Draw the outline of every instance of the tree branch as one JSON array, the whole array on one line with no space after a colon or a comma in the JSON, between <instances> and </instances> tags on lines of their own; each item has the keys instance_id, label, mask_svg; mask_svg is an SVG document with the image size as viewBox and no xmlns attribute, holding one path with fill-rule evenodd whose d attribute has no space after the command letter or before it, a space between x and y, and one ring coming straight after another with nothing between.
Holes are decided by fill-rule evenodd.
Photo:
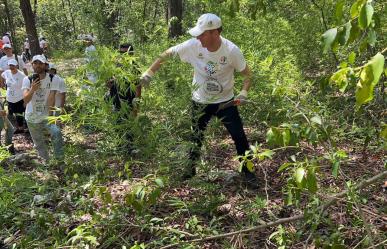
<instances>
[{"instance_id":1,"label":"tree branch","mask_svg":"<svg viewBox=\"0 0 387 249\"><path fill-rule=\"evenodd\" d=\"M279 219L276 221L267 223L262 225L249 228L233 232L231 232L203 238L190 240L182 242L180 243L192 243L208 241L232 236L259 230L278 225L292 222L303 219L305 215L298 215L290 217ZM387 177L387 169L378 174L366 180L365 180L354 186L354 190L362 189L370 185L383 178ZM323 213L329 207L335 204L341 198L347 195L348 189L330 197L328 201L324 204L320 206L319 210ZM159 248L162 249L166 249L173 248L181 244L179 243L175 243Z\"/></svg>"}]
</instances>

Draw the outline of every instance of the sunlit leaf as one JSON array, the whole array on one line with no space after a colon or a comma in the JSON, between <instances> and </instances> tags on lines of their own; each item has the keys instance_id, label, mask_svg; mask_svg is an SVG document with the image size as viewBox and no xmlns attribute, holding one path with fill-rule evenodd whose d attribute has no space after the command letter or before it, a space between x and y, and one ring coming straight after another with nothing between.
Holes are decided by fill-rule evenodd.
<instances>
[{"instance_id":1,"label":"sunlit leaf","mask_svg":"<svg viewBox=\"0 0 387 249\"><path fill-rule=\"evenodd\" d=\"M368 35L367 40L369 45L373 47L374 47L377 39L377 37L376 33L374 29L370 29L368 32Z\"/></svg>"},{"instance_id":2,"label":"sunlit leaf","mask_svg":"<svg viewBox=\"0 0 387 249\"><path fill-rule=\"evenodd\" d=\"M338 35L338 41L340 45L345 45L347 42L350 36L351 30L352 27L351 22L347 22L340 30L339 34Z\"/></svg>"},{"instance_id":3,"label":"sunlit leaf","mask_svg":"<svg viewBox=\"0 0 387 249\"><path fill-rule=\"evenodd\" d=\"M375 85L377 84L382 73L384 68L384 56L380 53L376 54L365 66L362 70L360 74L360 79L357 85L356 92L356 105L359 106L368 102L373 99L373 94Z\"/></svg>"},{"instance_id":4,"label":"sunlit leaf","mask_svg":"<svg viewBox=\"0 0 387 249\"><path fill-rule=\"evenodd\" d=\"M315 171L311 169L309 169L307 173L307 182L306 182L308 190L312 193L316 193L318 189L317 180L315 173Z\"/></svg>"},{"instance_id":5,"label":"sunlit leaf","mask_svg":"<svg viewBox=\"0 0 387 249\"><path fill-rule=\"evenodd\" d=\"M348 61L350 64L354 64L356 57L356 53L355 52L351 52L349 56L348 57Z\"/></svg>"},{"instance_id":6,"label":"sunlit leaf","mask_svg":"<svg viewBox=\"0 0 387 249\"><path fill-rule=\"evenodd\" d=\"M351 17L352 19L356 18L359 14L361 8L364 4L367 1L365 0L358 0L353 4L352 5L350 11Z\"/></svg>"},{"instance_id":7,"label":"sunlit leaf","mask_svg":"<svg viewBox=\"0 0 387 249\"><path fill-rule=\"evenodd\" d=\"M334 163L333 161L332 170L332 174L336 179L338 175L338 171L339 169L340 163L339 161L335 161Z\"/></svg>"},{"instance_id":8,"label":"sunlit leaf","mask_svg":"<svg viewBox=\"0 0 387 249\"><path fill-rule=\"evenodd\" d=\"M323 45L323 52L325 53L330 49L332 45L335 40L337 33L337 28L333 28L328 30L322 35Z\"/></svg>"},{"instance_id":9,"label":"sunlit leaf","mask_svg":"<svg viewBox=\"0 0 387 249\"><path fill-rule=\"evenodd\" d=\"M382 127L382 132L381 130L380 136L385 140L387 140L387 126L385 123Z\"/></svg>"},{"instance_id":10,"label":"sunlit leaf","mask_svg":"<svg viewBox=\"0 0 387 249\"><path fill-rule=\"evenodd\" d=\"M157 178L156 177L155 182L159 187L164 187L164 184L162 180L163 179Z\"/></svg>"},{"instance_id":11,"label":"sunlit leaf","mask_svg":"<svg viewBox=\"0 0 387 249\"><path fill-rule=\"evenodd\" d=\"M322 120L320 116L315 116L311 118L311 122L321 125L322 125Z\"/></svg>"},{"instance_id":12,"label":"sunlit leaf","mask_svg":"<svg viewBox=\"0 0 387 249\"><path fill-rule=\"evenodd\" d=\"M340 69L340 70L333 74L329 80L330 84L334 84L338 86L340 91L343 92L345 91L347 86L348 86L348 74L352 69L348 67L346 68Z\"/></svg>"},{"instance_id":13,"label":"sunlit leaf","mask_svg":"<svg viewBox=\"0 0 387 249\"><path fill-rule=\"evenodd\" d=\"M296 182L299 187L302 187L304 182L306 172L304 168L300 167L296 169L295 174L295 178Z\"/></svg>"}]
</instances>

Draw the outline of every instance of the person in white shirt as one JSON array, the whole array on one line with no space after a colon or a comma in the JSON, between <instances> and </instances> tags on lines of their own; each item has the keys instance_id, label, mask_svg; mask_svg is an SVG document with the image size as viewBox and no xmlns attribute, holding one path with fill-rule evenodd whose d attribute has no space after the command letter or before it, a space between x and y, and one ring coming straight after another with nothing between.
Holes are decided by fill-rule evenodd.
<instances>
[{"instance_id":1,"label":"person in white shirt","mask_svg":"<svg viewBox=\"0 0 387 249\"><path fill-rule=\"evenodd\" d=\"M29 61L31 59L30 46L29 40L30 39L26 38L24 44L24 52L27 60Z\"/></svg>"},{"instance_id":2,"label":"person in white shirt","mask_svg":"<svg viewBox=\"0 0 387 249\"><path fill-rule=\"evenodd\" d=\"M9 69L8 62L9 60L14 59L18 62L18 68L22 70L23 70L24 74L27 75L28 75L27 67L23 60L21 56L17 56L15 53L14 55L12 47L10 44L4 44L3 46L3 50L6 55L0 58L0 71L4 71L8 69Z\"/></svg>"},{"instance_id":3,"label":"person in white shirt","mask_svg":"<svg viewBox=\"0 0 387 249\"><path fill-rule=\"evenodd\" d=\"M6 100L8 104L8 117L11 122L16 123L16 129L15 133L21 133L25 130L23 128L24 126L24 119L23 117L25 110L22 87L23 81L26 75L22 71L18 70L17 65L18 67L18 62L14 59L10 59L8 62L9 69L3 72L0 77L0 86L6 88Z\"/></svg>"},{"instance_id":4,"label":"person in white shirt","mask_svg":"<svg viewBox=\"0 0 387 249\"><path fill-rule=\"evenodd\" d=\"M92 36L90 35L86 35L84 39L86 45L85 52L85 57L86 63L90 64L93 62L96 55L96 48L93 43L94 43L94 40ZM90 82L95 83L97 80L96 74L92 72L88 71L86 72L86 76ZM87 86L83 86L83 88L88 88Z\"/></svg>"},{"instance_id":5,"label":"person in white shirt","mask_svg":"<svg viewBox=\"0 0 387 249\"><path fill-rule=\"evenodd\" d=\"M147 71L143 73L140 79L143 85L148 85L154 74L161 66L166 59L178 55L183 62L190 63L194 69L192 100L192 122L193 134L192 141L195 147L190 151L188 168L187 166L182 179L188 179L196 174L196 169L195 165L200 156L200 149L202 145L203 138L203 134L211 118L215 116L220 119L230 134L236 146L237 154L242 157L249 149L249 145L244 131L243 126L236 104L244 104L248 101L246 96L251 85L251 72L240 49L233 43L221 36L222 28L222 23L219 17L210 13L201 15L195 27L188 31L194 38L172 47L163 52L154 62ZM243 175L248 185L255 187L258 185L257 178L252 169L249 169L245 163L242 168ZM243 79L243 87L238 95L234 98L234 71L241 72Z\"/></svg>"},{"instance_id":6,"label":"person in white shirt","mask_svg":"<svg viewBox=\"0 0 387 249\"><path fill-rule=\"evenodd\" d=\"M24 77L22 89L23 91L24 101L26 104L25 118L27 122L32 139L40 157L48 161L50 158L48 150L48 145L46 140L44 131L48 131L51 135L51 139L55 159L60 160L64 160L63 137L60 128L55 124L50 124L47 117L52 115L55 102L55 93L59 90L59 78L55 76L51 77L46 71L46 67L47 61L43 55L35 55L32 60L32 65L35 73L30 77Z\"/></svg>"},{"instance_id":7,"label":"person in white shirt","mask_svg":"<svg viewBox=\"0 0 387 249\"><path fill-rule=\"evenodd\" d=\"M6 44L11 44L10 34L11 33L8 32L4 33L4 34L2 38L3 43Z\"/></svg>"},{"instance_id":8,"label":"person in white shirt","mask_svg":"<svg viewBox=\"0 0 387 249\"><path fill-rule=\"evenodd\" d=\"M49 63L48 68L48 70L49 74L54 75L57 77L58 77L59 83L59 90L56 92L55 97L55 107L63 110L65 104L66 96L66 92L67 92L66 88L65 79L61 77L57 74L57 70L56 66L52 63Z\"/></svg>"}]
</instances>

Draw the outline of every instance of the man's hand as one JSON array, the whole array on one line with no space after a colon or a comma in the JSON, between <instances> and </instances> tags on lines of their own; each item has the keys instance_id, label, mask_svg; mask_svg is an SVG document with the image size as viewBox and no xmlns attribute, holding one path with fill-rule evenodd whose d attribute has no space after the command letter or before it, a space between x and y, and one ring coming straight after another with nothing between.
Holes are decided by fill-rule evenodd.
<instances>
[{"instance_id":1,"label":"man's hand","mask_svg":"<svg viewBox=\"0 0 387 249\"><path fill-rule=\"evenodd\" d=\"M248 101L247 92L246 90L242 90L235 98L235 100L239 102L239 105L242 105L247 103Z\"/></svg>"},{"instance_id":2,"label":"man's hand","mask_svg":"<svg viewBox=\"0 0 387 249\"><path fill-rule=\"evenodd\" d=\"M146 88L150 85L150 81L151 81L154 74L155 73L151 70L149 69L141 75L140 80L141 85L145 87Z\"/></svg>"},{"instance_id":3,"label":"man's hand","mask_svg":"<svg viewBox=\"0 0 387 249\"><path fill-rule=\"evenodd\" d=\"M40 88L41 84L40 79L37 79L33 81L31 85L31 90L34 92Z\"/></svg>"}]
</instances>

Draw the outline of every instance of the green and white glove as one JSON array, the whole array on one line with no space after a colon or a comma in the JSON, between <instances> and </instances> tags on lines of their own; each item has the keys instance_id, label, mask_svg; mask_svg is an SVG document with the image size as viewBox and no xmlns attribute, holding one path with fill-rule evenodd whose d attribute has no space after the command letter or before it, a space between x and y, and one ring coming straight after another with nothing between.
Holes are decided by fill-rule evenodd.
<instances>
[{"instance_id":1,"label":"green and white glove","mask_svg":"<svg viewBox=\"0 0 387 249\"><path fill-rule=\"evenodd\" d=\"M242 105L247 103L248 101L248 99L247 94L248 94L246 90L242 90L235 98L235 100L239 102L238 105Z\"/></svg>"},{"instance_id":2,"label":"green and white glove","mask_svg":"<svg viewBox=\"0 0 387 249\"><path fill-rule=\"evenodd\" d=\"M140 104L141 99L139 97L135 97L134 99L133 97L132 104L133 108L138 108Z\"/></svg>"},{"instance_id":3,"label":"green and white glove","mask_svg":"<svg viewBox=\"0 0 387 249\"><path fill-rule=\"evenodd\" d=\"M140 82L142 86L146 88L149 87L151 81L154 74L154 72L150 69L149 69L143 73L140 78Z\"/></svg>"}]
</instances>

